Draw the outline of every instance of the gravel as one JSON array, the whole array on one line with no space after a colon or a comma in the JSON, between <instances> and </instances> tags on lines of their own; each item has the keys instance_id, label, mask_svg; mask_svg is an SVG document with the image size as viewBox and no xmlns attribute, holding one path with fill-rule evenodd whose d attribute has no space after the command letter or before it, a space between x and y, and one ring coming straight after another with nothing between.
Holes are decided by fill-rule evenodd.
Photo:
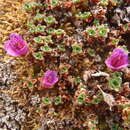
<instances>
[{"instance_id":1,"label":"gravel","mask_svg":"<svg viewBox=\"0 0 130 130\"><path fill-rule=\"evenodd\" d=\"M11 130L9 129L14 130L20 130L20 126L25 120L25 118L26 114L21 110L23 109L18 108L17 105L17 101L14 100L7 94L2 93L0 96L0 129L4 129L9 130L7 129Z\"/></svg>"},{"instance_id":2,"label":"gravel","mask_svg":"<svg viewBox=\"0 0 130 130\"><path fill-rule=\"evenodd\" d=\"M31 98L31 102L30 102L33 106L37 106L40 102L40 98L39 95L32 95Z\"/></svg>"},{"instance_id":3,"label":"gravel","mask_svg":"<svg viewBox=\"0 0 130 130\"><path fill-rule=\"evenodd\" d=\"M3 92L6 90L10 90L13 84L13 83L16 79L16 74L12 71L12 67L15 63L15 60L9 59L5 64L4 59L2 55L0 55L0 130L21 130L21 125L25 120L26 113L24 112L23 111L23 110L18 107L18 102L16 100L12 99L10 95L6 93Z\"/></svg>"},{"instance_id":4,"label":"gravel","mask_svg":"<svg viewBox=\"0 0 130 130\"><path fill-rule=\"evenodd\" d=\"M5 60L2 58L4 57L0 55L0 90L10 89L10 88L12 84L15 80L16 78L16 74L12 72L11 68L13 64L14 65L15 64L15 60L12 60L12 59L5 63L3 60Z\"/></svg>"}]
</instances>

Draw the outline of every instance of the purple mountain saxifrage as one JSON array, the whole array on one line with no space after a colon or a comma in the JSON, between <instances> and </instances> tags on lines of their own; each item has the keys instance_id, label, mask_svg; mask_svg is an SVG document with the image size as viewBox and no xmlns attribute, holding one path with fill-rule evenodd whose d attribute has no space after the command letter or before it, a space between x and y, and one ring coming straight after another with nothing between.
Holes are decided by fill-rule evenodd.
<instances>
[{"instance_id":1,"label":"purple mountain saxifrage","mask_svg":"<svg viewBox=\"0 0 130 130\"><path fill-rule=\"evenodd\" d=\"M47 70L49 71L46 71L43 77L41 83L42 81L42 86L44 86L46 88L52 87L54 85L56 85L54 84L58 82L58 79L57 72L51 70Z\"/></svg>"},{"instance_id":2,"label":"purple mountain saxifrage","mask_svg":"<svg viewBox=\"0 0 130 130\"><path fill-rule=\"evenodd\" d=\"M111 56L107 58L105 62L107 66L113 70L120 70L124 68L125 67L127 67L128 63L128 55L125 51L125 50L121 48L118 48L114 49Z\"/></svg>"},{"instance_id":3,"label":"purple mountain saxifrage","mask_svg":"<svg viewBox=\"0 0 130 130\"><path fill-rule=\"evenodd\" d=\"M4 48L9 55L14 56L24 56L28 53L29 49L27 44L23 39L21 35L20 37L20 35L16 33L12 33L11 35L10 33L10 39L5 42L4 47Z\"/></svg>"}]
</instances>

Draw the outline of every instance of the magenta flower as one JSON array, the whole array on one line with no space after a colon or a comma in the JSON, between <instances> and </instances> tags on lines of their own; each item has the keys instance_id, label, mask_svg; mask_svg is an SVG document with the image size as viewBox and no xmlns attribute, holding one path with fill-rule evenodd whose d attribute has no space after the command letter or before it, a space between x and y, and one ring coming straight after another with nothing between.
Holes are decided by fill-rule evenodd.
<instances>
[{"instance_id":1,"label":"magenta flower","mask_svg":"<svg viewBox=\"0 0 130 130\"><path fill-rule=\"evenodd\" d=\"M26 43L20 35L16 33L12 33L11 35L10 33L10 39L6 41L4 45L4 49L6 50L9 55L14 56L25 56L28 52L29 51L27 43Z\"/></svg>"},{"instance_id":2,"label":"magenta flower","mask_svg":"<svg viewBox=\"0 0 130 130\"><path fill-rule=\"evenodd\" d=\"M46 71L43 78L42 79L42 86L46 87L47 88L52 86L59 81L58 80L57 72L49 70L47 71Z\"/></svg>"},{"instance_id":3,"label":"magenta flower","mask_svg":"<svg viewBox=\"0 0 130 130\"><path fill-rule=\"evenodd\" d=\"M125 67L127 67L128 63L128 55L125 51L125 50L121 48L117 48L115 49L114 49L111 56L107 58L105 62L108 67L114 70L120 70Z\"/></svg>"}]
</instances>

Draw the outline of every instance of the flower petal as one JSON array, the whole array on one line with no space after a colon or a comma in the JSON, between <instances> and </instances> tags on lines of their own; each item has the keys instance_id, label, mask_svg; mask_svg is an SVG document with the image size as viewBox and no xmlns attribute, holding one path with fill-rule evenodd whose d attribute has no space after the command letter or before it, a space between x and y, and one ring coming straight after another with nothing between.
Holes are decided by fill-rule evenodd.
<instances>
[{"instance_id":1,"label":"flower petal","mask_svg":"<svg viewBox=\"0 0 130 130\"><path fill-rule=\"evenodd\" d=\"M112 55L108 58L106 59L105 64L110 68L114 70L119 70L125 67L127 67L128 63L128 54L126 54L125 50L121 48L117 48L113 50Z\"/></svg>"},{"instance_id":2,"label":"flower petal","mask_svg":"<svg viewBox=\"0 0 130 130\"><path fill-rule=\"evenodd\" d=\"M42 85L45 87L50 87L54 85L58 80L57 72L49 70L46 72L45 71L44 77L42 79Z\"/></svg>"},{"instance_id":3,"label":"flower petal","mask_svg":"<svg viewBox=\"0 0 130 130\"><path fill-rule=\"evenodd\" d=\"M19 34L15 33L11 33L13 34L10 34L10 40L6 41L4 47L8 54L12 56L24 56L28 53L29 49L27 44L22 38Z\"/></svg>"},{"instance_id":4,"label":"flower petal","mask_svg":"<svg viewBox=\"0 0 130 130\"><path fill-rule=\"evenodd\" d=\"M20 42L18 41L22 42L23 40L22 36L18 35L20 34L15 33L11 33L10 36L10 40L12 40L16 42Z\"/></svg>"},{"instance_id":5,"label":"flower petal","mask_svg":"<svg viewBox=\"0 0 130 130\"><path fill-rule=\"evenodd\" d=\"M4 48L9 55L14 56L20 56L16 51L12 49L12 46L10 46L11 42L11 40L9 40L5 42L4 47Z\"/></svg>"}]
</instances>

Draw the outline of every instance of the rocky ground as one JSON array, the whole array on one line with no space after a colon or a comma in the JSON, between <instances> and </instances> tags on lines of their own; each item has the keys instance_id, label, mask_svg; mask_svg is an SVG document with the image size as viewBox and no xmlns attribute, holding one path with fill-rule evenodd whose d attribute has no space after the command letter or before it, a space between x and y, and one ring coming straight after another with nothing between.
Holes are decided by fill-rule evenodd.
<instances>
[{"instance_id":1,"label":"rocky ground","mask_svg":"<svg viewBox=\"0 0 130 130\"><path fill-rule=\"evenodd\" d=\"M13 65L14 67L16 63L16 60L5 55L5 52L3 48L3 42L7 37L9 33L15 30L15 31L19 31L22 26L24 25L25 19L23 21L23 17L21 20L21 15L24 15L24 13L22 10L21 5L22 5L20 1L5 0L1 0L0 3L0 9L1 7L0 14L0 130L18 130L22 129L22 124L25 120L26 116L26 114L27 113L23 112L22 108L18 107L18 101L12 98L12 92L14 88L16 87L12 84L16 81L17 75L13 69ZM19 16L17 15L20 14Z\"/></svg>"},{"instance_id":2,"label":"rocky ground","mask_svg":"<svg viewBox=\"0 0 130 130\"><path fill-rule=\"evenodd\" d=\"M126 130L130 129L130 122L128 118L130 113L129 105L130 103L129 87L130 77L130 72L129 67L124 70L122 78L123 80L122 84L123 88L118 92L107 88L107 80L114 75L112 71L108 70L102 61L108 56L108 52L117 45L109 45L109 41L112 38L119 38L119 45L126 45L129 51L130 34L129 31L124 33L122 28L125 23L129 23L130 13L130 8L129 4L122 4L122 6L114 6L113 8L109 7L96 6L90 5L91 1L89 1L91 13L96 15L93 17L99 18L103 24L109 21L109 26L111 30L110 36L111 38L106 40L101 43L99 39L97 44L89 43L88 40L93 41L92 39L85 39L83 34L81 35L86 26L92 26L91 23L87 23L79 19L72 20L72 12L84 11L84 7L76 10L81 5L78 5L71 10L70 8L71 4L67 1L63 0L64 4L66 10L57 11L57 8L52 11L44 7L41 7L37 10L35 9L31 12L24 10L24 4L32 0L0 0L0 73L0 130ZM36 52L38 50L39 46L33 44L34 40L33 38L41 34L29 32L29 29L27 25L36 15L38 11L47 15L54 16L60 24L52 26L57 29L59 26L67 32L67 36L61 38L59 37L52 39L57 43L63 42L63 44L67 42L70 45L66 45L68 50L67 53L60 52L56 53L56 51L45 55L45 64L37 59L33 62L34 59L31 54L27 59L21 58L15 58L6 54L3 45L4 41L7 40L10 33L15 32L21 34L24 38L28 42L32 52ZM61 69L64 65L63 63L67 64L71 68L68 73L60 72L60 81L56 87L45 91L40 88L39 81L43 73L42 68L44 71L48 68L54 68L58 70L60 65ZM70 47L73 42L83 43L83 50L88 49L87 52L87 58L85 58L86 55L75 55L79 56L78 61L72 53L72 56ZM77 99L80 93L87 93L86 104L78 104ZM102 87L103 91L110 94L104 102L101 96L100 88L96 87L99 83ZM55 101L58 94L64 99L57 105ZM78 79L74 82L72 76L77 76L77 75L82 77L80 85L80 79ZM45 24L45 22L37 20L33 23L37 26L39 24ZM92 49L91 48L96 50L96 55L88 51ZM81 83L86 84L87 88L80 88ZM46 5L44 0L36 0L39 2ZM52 43L50 46L55 49L57 47ZM115 107L112 103L113 99L116 103ZM86 41L90 44L84 45ZM43 35L47 36L47 32ZM103 44L107 42L107 48L105 44ZM85 64L81 64L83 60ZM81 56L85 57L82 60ZM46 97L50 98L48 101ZM101 12L98 14L95 12Z\"/></svg>"}]
</instances>

